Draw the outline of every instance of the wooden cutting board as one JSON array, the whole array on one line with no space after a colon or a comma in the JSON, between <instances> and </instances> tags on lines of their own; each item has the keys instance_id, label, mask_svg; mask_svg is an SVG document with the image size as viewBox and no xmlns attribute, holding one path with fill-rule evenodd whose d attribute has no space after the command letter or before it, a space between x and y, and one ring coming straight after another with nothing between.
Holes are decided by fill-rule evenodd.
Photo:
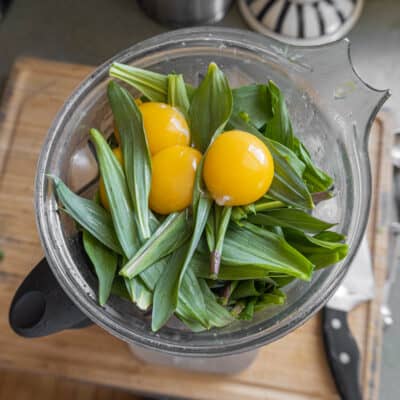
<instances>
[{"instance_id":1,"label":"wooden cutting board","mask_svg":"<svg viewBox=\"0 0 400 400\"><path fill-rule=\"evenodd\" d=\"M0 265L0 367L40 372L148 393L159 393L195 399L260 399L283 400L339 399L324 354L319 315L286 337L261 349L254 363L245 371L239 374L224 376L195 373L146 364L134 358L126 344L116 339L97 327L63 333L40 339L21 339L10 330L7 319L9 305L14 292L31 268L43 255L35 225L33 206L33 188L36 163L47 130L58 109L81 80L92 71L92 67L24 58L15 64L4 93L0 111L0 246L6 255ZM350 323L360 348L362 359L362 379L365 399L377 399L380 359L381 329L379 305L385 273L388 238L388 214L391 185L390 149L392 137L389 131L390 123L384 114L373 125L371 140L371 155L375 190L368 234L372 252L378 294L374 301L360 306L350 314Z\"/></svg>"}]
</instances>

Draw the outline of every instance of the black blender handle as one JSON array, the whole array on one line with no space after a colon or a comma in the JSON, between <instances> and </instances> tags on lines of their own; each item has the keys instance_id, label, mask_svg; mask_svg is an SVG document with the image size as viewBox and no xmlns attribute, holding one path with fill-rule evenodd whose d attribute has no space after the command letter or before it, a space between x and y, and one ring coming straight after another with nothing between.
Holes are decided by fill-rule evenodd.
<instances>
[{"instance_id":1,"label":"black blender handle","mask_svg":"<svg viewBox=\"0 0 400 400\"><path fill-rule=\"evenodd\" d=\"M357 344L349 328L347 320L347 312L326 307L324 307L322 313L323 336L325 349L331 371L333 376L339 393L342 400L362 400L359 372L360 366L360 357Z\"/></svg>"},{"instance_id":2,"label":"black blender handle","mask_svg":"<svg viewBox=\"0 0 400 400\"><path fill-rule=\"evenodd\" d=\"M73 303L65 293L58 283L48 265L47 261L44 257L28 275L20 286L15 294L10 307L9 316L9 322L11 327L18 335L29 338L46 336L67 329L75 329L87 327L93 322L85 316Z\"/></svg>"}]
</instances>

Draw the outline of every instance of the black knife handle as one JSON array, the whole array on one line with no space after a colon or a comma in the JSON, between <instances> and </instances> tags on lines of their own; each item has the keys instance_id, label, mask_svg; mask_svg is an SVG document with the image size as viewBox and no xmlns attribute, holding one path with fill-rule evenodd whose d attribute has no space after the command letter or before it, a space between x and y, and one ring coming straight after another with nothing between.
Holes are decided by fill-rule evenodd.
<instances>
[{"instance_id":1,"label":"black knife handle","mask_svg":"<svg viewBox=\"0 0 400 400\"><path fill-rule=\"evenodd\" d=\"M323 334L325 349L332 374L334 378L337 388L342 400L362 400L362 396L360 384L359 370L360 366L360 357L358 347L356 342L350 331L347 320L347 312L324 307L322 314Z\"/></svg>"}]
</instances>

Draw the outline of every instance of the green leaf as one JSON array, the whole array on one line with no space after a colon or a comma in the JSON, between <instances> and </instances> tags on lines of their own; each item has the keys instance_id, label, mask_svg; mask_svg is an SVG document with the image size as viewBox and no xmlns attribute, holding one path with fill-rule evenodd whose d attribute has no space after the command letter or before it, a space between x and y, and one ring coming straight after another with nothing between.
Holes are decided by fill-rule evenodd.
<instances>
[{"instance_id":1,"label":"green leaf","mask_svg":"<svg viewBox=\"0 0 400 400\"><path fill-rule=\"evenodd\" d=\"M274 233L284 238L284 233L282 228L278 226L274 226L269 229L269 230Z\"/></svg>"},{"instance_id":2,"label":"green leaf","mask_svg":"<svg viewBox=\"0 0 400 400\"><path fill-rule=\"evenodd\" d=\"M220 269L218 276L218 279L225 280L238 280L257 279L261 279L267 277L269 273L264 268L256 266L250 265L229 265L221 264ZM191 262L190 267L195 273L199 277L208 279L212 278L210 271L209 264L209 260L207 256L200 254L196 252L193 257Z\"/></svg>"},{"instance_id":3,"label":"green leaf","mask_svg":"<svg viewBox=\"0 0 400 400\"><path fill-rule=\"evenodd\" d=\"M66 212L82 227L108 248L122 255L122 250L115 232L110 214L103 208L94 201L81 197L72 192L62 181L61 179L55 176L49 176L53 181L58 198L65 208Z\"/></svg>"},{"instance_id":4,"label":"green leaf","mask_svg":"<svg viewBox=\"0 0 400 400\"><path fill-rule=\"evenodd\" d=\"M315 266L318 269L334 264L345 258L348 252L348 245L344 243L324 240L322 240L316 236L312 237L299 230L289 229L284 229L285 236L289 243L308 258ZM327 237L330 239L334 239L335 234L332 235L326 232L322 237ZM342 234L336 237L342 239Z\"/></svg>"},{"instance_id":5,"label":"green leaf","mask_svg":"<svg viewBox=\"0 0 400 400\"><path fill-rule=\"evenodd\" d=\"M207 330L208 328L207 326L203 326L196 318L193 314L191 310L186 306L186 304L181 301L178 304L176 312L177 317L193 332L201 332Z\"/></svg>"},{"instance_id":6,"label":"green leaf","mask_svg":"<svg viewBox=\"0 0 400 400\"><path fill-rule=\"evenodd\" d=\"M135 279L139 278L145 284L146 288L150 291L154 291L156 285L159 279L167 264L167 257L154 262L151 266L150 266L144 270L137 276L131 279L135 280ZM160 225L157 219L150 213L150 227L153 233ZM127 258L122 265L126 265L128 262ZM126 280L130 281L129 279Z\"/></svg>"},{"instance_id":7,"label":"green leaf","mask_svg":"<svg viewBox=\"0 0 400 400\"><path fill-rule=\"evenodd\" d=\"M230 265L253 265L264 268L268 271L274 273L281 273L296 277L303 280L310 280L313 270L313 264L308 260L280 236L266 230L257 227L251 224L246 223L243 227L232 226L228 230L225 239L222 257L222 263ZM252 226L253 231L248 230ZM258 231L259 234L253 233Z\"/></svg>"},{"instance_id":8,"label":"green leaf","mask_svg":"<svg viewBox=\"0 0 400 400\"><path fill-rule=\"evenodd\" d=\"M235 320L228 311L222 306L217 302L214 295L204 280L200 279L199 282L203 295L207 312L207 318L211 326L216 327L223 327L229 324Z\"/></svg>"},{"instance_id":9,"label":"green leaf","mask_svg":"<svg viewBox=\"0 0 400 400\"><path fill-rule=\"evenodd\" d=\"M143 271L138 275L142 280L145 284L148 289L152 291L154 291L156 284L162 273L166 265L167 261L167 259L163 259L156 262L149 267Z\"/></svg>"},{"instance_id":10,"label":"green leaf","mask_svg":"<svg viewBox=\"0 0 400 400\"><path fill-rule=\"evenodd\" d=\"M270 94L272 113L272 118L270 118L266 126L265 133L267 137L280 143L290 149L293 149L293 140L294 142L293 130L283 94L273 81L269 81L268 86Z\"/></svg>"},{"instance_id":11,"label":"green leaf","mask_svg":"<svg viewBox=\"0 0 400 400\"><path fill-rule=\"evenodd\" d=\"M176 309L178 300L179 280L179 276L182 264L185 259L188 245L184 245L172 254L157 283L155 288L153 300L152 321L152 330L157 331L166 323Z\"/></svg>"},{"instance_id":12,"label":"green leaf","mask_svg":"<svg viewBox=\"0 0 400 400\"><path fill-rule=\"evenodd\" d=\"M340 242L345 240L346 238L346 236L342 234L336 232L330 231L325 231L327 232L322 232L316 235L314 235L314 238L317 239L324 241L333 242Z\"/></svg>"},{"instance_id":13,"label":"green leaf","mask_svg":"<svg viewBox=\"0 0 400 400\"><path fill-rule=\"evenodd\" d=\"M279 153L293 169L297 173L299 177L303 177L306 167L305 163L296 155L296 153L291 150L287 147L283 145L278 142L271 139L267 139L267 143L269 144L269 149L272 145L275 151Z\"/></svg>"},{"instance_id":14,"label":"green leaf","mask_svg":"<svg viewBox=\"0 0 400 400\"><path fill-rule=\"evenodd\" d=\"M131 85L141 92L146 98L151 101L167 103L168 101L168 76L162 74L120 63L113 63L109 72L110 76L117 78ZM192 98L195 88L189 84L185 84L187 93L189 100Z\"/></svg>"},{"instance_id":15,"label":"green leaf","mask_svg":"<svg viewBox=\"0 0 400 400\"><path fill-rule=\"evenodd\" d=\"M257 225L270 226L277 226L297 229L312 233L319 233L334 226L336 224L329 223L314 217L302 210L292 209L277 209L273 210L270 210L264 213L259 213L255 215L251 215L248 217L248 221Z\"/></svg>"},{"instance_id":16,"label":"green leaf","mask_svg":"<svg viewBox=\"0 0 400 400\"><path fill-rule=\"evenodd\" d=\"M156 284L162 273L165 267L167 262L166 258L154 262L154 264L140 273L140 277L150 291L154 291ZM160 224L159 222L151 212L150 215L150 228L153 233L156 231ZM128 260L123 264L127 264Z\"/></svg>"},{"instance_id":17,"label":"green leaf","mask_svg":"<svg viewBox=\"0 0 400 400\"><path fill-rule=\"evenodd\" d=\"M88 231L84 230L83 233L83 245L86 252L94 267L98 280L98 295L99 303L102 307L106 303L109 297L117 267L118 260L118 256L100 242L92 235Z\"/></svg>"},{"instance_id":18,"label":"green leaf","mask_svg":"<svg viewBox=\"0 0 400 400\"><path fill-rule=\"evenodd\" d=\"M304 209L312 209L314 206L311 195L307 187L295 169L288 163L286 159L275 147L271 142L266 139L264 139L274 159L274 178L268 193L271 196L276 199L293 206Z\"/></svg>"},{"instance_id":19,"label":"green leaf","mask_svg":"<svg viewBox=\"0 0 400 400\"><path fill-rule=\"evenodd\" d=\"M211 199L204 197L200 197L195 208L194 223L194 228L189 243L185 257L182 261L182 265L180 266L180 270L178 286L178 289L183 279L183 277L197 247L205 227L211 209L212 203Z\"/></svg>"},{"instance_id":20,"label":"green leaf","mask_svg":"<svg viewBox=\"0 0 400 400\"><path fill-rule=\"evenodd\" d=\"M170 74L168 77L168 104L179 109L183 114L188 121L190 103L188 97L186 88L183 77L182 75Z\"/></svg>"},{"instance_id":21,"label":"green leaf","mask_svg":"<svg viewBox=\"0 0 400 400\"><path fill-rule=\"evenodd\" d=\"M145 311L151 306L152 302L153 294L144 283L142 279L138 276L132 279L124 278L125 287L128 294L128 297L132 303L135 303L138 307L140 309Z\"/></svg>"},{"instance_id":22,"label":"green leaf","mask_svg":"<svg viewBox=\"0 0 400 400\"><path fill-rule=\"evenodd\" d=\"M193 233L189 242L176 250L172 255L159 280L155 288L152 324L152 331L158 331L170 317L177 307L180 290L182 286L190 277L187 276L187 270L205 227L212 203L210 199L201 197L197 197L197 205L194 218L195 222ZM204 307L197 310L199 316ZM202 299L195 299L201 301Z\"/></svg>"},{"instance_id":23,"label":"green leaf","mask_svg":"<svg viewBox=\"0 0 400 400\"><path fill-rule=\"evenodd\" d=\"M231 296L231 298L235 300L238 299L255 296L259 296L261 294L259 290L256 288L254 280L247 280L239 283L239 284L234 291Z\"/></svg>"},{"instance_id":24,"label":"green leaf","mask_svg":"<svg viewBox=\"0 0 400 400\"><path fill-rule=\"evenodd\" d=\"M140 309L145 310L151 305L152 299L152 293L144 283L145 282L138 276L132 279L122 278L128 298L131 302L136 304ZM127 262L127 258L124 256L122 259L122 264L125 264Z\"/></svg>"},{"instance_id":25,"label":"green leaf","mask_svg":"<svg viewBox=\"0 0 400 400\"><path fill-rule=\"evenodd\" d=\"M342 259L344 258L339 252L333 251L332 252L322 253L318 253L309 255L308 258L314 264L316 269L320 269L333 265L337 263Z\"/></svg>"},{"instance_id":26,"label":"green leaf","mask_svg":"<svg viewBox=\"0 0 400 400\"><path fill-rule=\"evenodd\" d=\"M167 76L158 73L124 64L116 63L112 63L109 73L111 77L117 78L131 85L145 95L150 101L161 102L167 103L168 85L168 80Z\"/></svg>"},{"instance_id":27,"label":"green leaf","mask_svg":"<svg viewBox=\"0 0 400 400\"><path fill-rule=\"evenodd\" d=\"M208 197L204 195L204 190L201 183L202 179L203 159L202 159L196 172L193 193L193 214L194 212L193 225L194 223L192 234L187 246L183 246L186 250L185 256L179 259L180 264L178 265L179 271L179 278L177 284L174 288L174 290L178 291L186 271L196 250L201 238L207 222L212 206L212 200ZM172 299L177 299L178 296L175 292ZM174 305L176 308L176 301Z\"/></svg>"},{"instance_id":28,"label":"green leaf","mask_svg":"<svg viewBox=\"0 0 400 400\"><path fill-rule=\"evenodd\" d=\"M124 282L126 290L128 294L129 300L133 303L135 303L135 296L133 288L134 283L135 279L131 280L124 278Z\"/></svg>"},{"instance_id":29,"label":"green leaf","mask_svg":"<svg viewBox=\"0 0 400 400\"><path fill-rule=\"evenodd\" d=\"M233 114L246 113L248 116L251 123L258 129L264 126L272 117L271 97L267 85L261 84L251 84L253 85L239 87L232 90L233 98Z\"/></svg>"},{"instance_id":30,"label":"green leaf","mask_svg":"<svg viewBox=\"0 0 400 400\"><path fill-rule=\"evenodd\" d=\"M109 200L111 214L114 226L117 236L127 258L131 258L135 253L139 245L134 217L133 207L132 206L128 188L123 170L115 156L100 132L95 129L91 129L90 133L96 149L100 170L105 186L107 196Z\"/></svg>"},{"instance_id":31,"label":"green leaf","mask_svg":"<svg viewBox=\"0 0 400 400\"><path fill-rule=\"evenodd\" d=\"M223 73L215 63L210 63L207 74L193 95L189 112L190 116L191 132L192 137L195 147L204 153L215 136L221 133L229 119L232 112L233 102L232 93L227 79Z\"/></svg>"},{"instance_id":32,"label":"green leaf","mask_svg":"<svg viewBox=\"0 0 400 400\"><path fill-rule=\"evenodd\" d=\"M138 308L145 311L146 310L151 306L153 299L153 293L150 291L139 277L135 277L137 278L131 280L133 295L136 304Z\"/></svg>"},{"instance_id":33,"label":"green leaf","mask_svg":"<svg viewBox=\"0 0 400 400\"><path fill-rule=\"evenodd\" d=\"M291 243L293 247L297 248L301 252L305 254L312 253L324 253L332 250L347 253L348 245L344 243L339 242L325 241L309 235L299 230L286 228L284 230L286 240Z\"/></svg>"},{"instance_id":34,"label":"green leaf","mask_svg":"<svg viewBox=\"0 0 400 400\"><path fill-rule=\"evenodd\" d=\"M251 298L247 301L245 306L242 312L239 314L238 319L242 320L246 320L248 321L252 320L254 315L255 309L255 305L257 301L257 298L255 297L253 298Z\"/></svg>"},{"instance_id":35,"label":"green leaf","mask_svg":"<svg viewBox=\"0 0 400 400\"><path fill-rule=\"evenodd\" d=\"M211 274L217 278L219 272L224 239L229 223L232 211L232 207L219 206L216 203L214 208L215 224L214 228L215 230L215 243L210 255L211 267Z\"/></svg>"},{"instance_id":36,"label":"green leaf","mask_svg":"<svg viewBox=\"0 0 400 400\"><path fill-rule=\"evenodd\" d=\"M183 316L179 314L178 316L179 318L192 332L197 333L202 332L207 330L207 328L203 327L201 324L196 321L190 320L192 319L187 319Z\"/></svg>"},{"instance_id":37,"label":"green leaf","mask_svg":"<svg viewBox=\"0 0 400 400\"><path fill-rule=\"evenodd\" d=\"M112 294L119 297L124 299L131 300L128 292L126 286L124 279L116 275L112 284L111 290L111 294Z\"/></svg>"},{"instance_id":38,"label":"green leaf","mask_svg":"<svg viewBox=\"0 0 400 400\"><path fill-rule=\"evenodd\" d=\"M274 160L274 178L268 193L271 196L275 199L298 208L307 209L313 208L313 204L310 192L301 178L296 171L281 154L269 140L263 136L260 132L237 116L232 116L229 121L229 126L233 129L238 129L252 134L259 138L269 149Z\"/></svg>"},{"instance_id":39,"label":"green leaf","mask_svg":"<svg viewBox=\"0 0 400 400\"><path fill-rule=\"evenodd\" d=\"M125 169L126 179L131 197L135 214L138 231L140 238L145 239L150 238L149 215L149 206L148 206L151 181L151 160L141 114L134 100L126 90L113 81L108 84L108 96L115 120L121 139L121 144Z\"/></svg>"},{"instance_id":40,"label":"green leaf","mask_svg":"<svg viewBox=\"0 0 400 400\"><path fill-rule=\"evenodd\" d=\"M289 284L296 279L296 278L289 276L283 276L279 277L274 277L273 279L276 284L277 287L281 288Z\"/></svg>"},{"instance_id":41,"label":"green leaf","mask_svg":"<svg viewBox=\"0 0 400 400\"><path fill-rule=\"evenodd\" d=\"M192 270L189 269L183 278L180 287L178 286L180 269L182 262L186 255L188 245L184 245L173 253L169 260L168 264L164 269L162 274L156 286L154 294L154 301L152 319L152 330L157 331L165 324L177 308L179 304L184 303L187 309L191 310L192 318L196 318L204 326L208 326L205 310L204 300L196 277Z\"/></svg>"},{"instance_id":42,"label":"green leaf","mask_svg":"<svg viewBox=\"0 0 400 400\"><path fill-rule=\"evenodd\" d=\"M205 300L203 294L199 281L193 271L189 267L183 278L182 283L179 290L179 302L185 303L187 307L191 310L193 317L205 327L209 328L209 324Z\"/></svg>"},{"instance_id":43,"label":"green leaf","mask_svg":"<svg viewBox=\"0 0 400 400\"><path fill-rule=\"evenodd\" d=\"M210 63L206 76L193 95L190 111L192 127L191 130L193 140L198 147L205 150L208 146L211 140L221 133L230 117L232 110L232 94L227 80L224 74L218 68L216 64ZM198 166L194 184L192 204L194 219L192 236L187 247L186 255L181 260L179 279L174 289L178 291L183 279L188 266L198 245L204 230L209 216L212 204L212 199L207 196L203 183L202 174L204 162L204 157ZM171 297L175 301L173 304L176 309L177 292Z\"/></svg>"},{"instance_id":44,"label":"green leaf","mask_svg":"<svg viewBox=\"0 0 400 400\"><path fill-rule=\"evenodd\" d=\"M255 311L257 312L262 310L272 305L283 305L286 301L286 294L277 288L274 288L272 292L263 294L263 295L259 297L256 304L255 305Z\"/></svg>"},{"instance_id":45,"label":"green leaf","mask_svg":"<svg viewBox=\"0 0 400 400\"><path fill-rule=\"evenodd\" d=\"M164 257L170 254L179 247L187 240L190 233L187 218L187 211L169 214L162 223L152 235L128 262L121 270L119 274L128 278L132 278L148 268Z\"/></svg>"},{"instance_id":46,"label":"green leaf","mask_svg":"<svg viewBox=\"0 0 400 400\"><path fill-rule=\"evenodd\" d=\"M295 138L294 143L295 151L300 159L302 160L306 167L303 174L303 178L306 182L311 192L324 192L331 188L333 184L334 180L326 173L317 167L312 160L309 153L305 147L298 138Z\"/></svg>"}]
</instances>

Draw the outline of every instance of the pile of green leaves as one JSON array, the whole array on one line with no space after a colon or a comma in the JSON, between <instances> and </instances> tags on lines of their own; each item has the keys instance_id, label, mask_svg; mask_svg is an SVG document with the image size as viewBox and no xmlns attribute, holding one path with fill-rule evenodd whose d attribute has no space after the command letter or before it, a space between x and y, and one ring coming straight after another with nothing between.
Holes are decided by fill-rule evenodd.
<instances>
[{"instance_id":1,"label":"pile of green leaves","mask_svg":"<svg viewBox=\"0 0 400 400\"><path fill-rule=\"evenodd\" d=\"M124 165L119 164L103 135L94 128L90 132L110 206L110 212L106 211L96 199L90 200L76 195L57 177L52 177L63 210L75 220L82 231L83 246L92 263L99 282L99 304L104 305L111 293L127 298L143 310L152 309L152 330L158 331L174 314L194 332L225 326L237 319L250 320L256 311L286 302L282 288L296 278L309 282L314 271L337 262L346 256L347 248L342 235L328 230L334 225L311 216L314 200L331 197L332 178L314 164L306 148L294 134L283 94L272 81L231 89L226 77L216 64L211 63L203 80L197 88L185 83L181 74L164 75L116 63L110 68L110 75L135 87L146 101L164 102L176 107L184 114L190 124L192 144L204 154L215 138L224 131L237 128L255 135L268 147L274 159L275 171L273 182L267 193L256 203L241 207L223 207L215 204L204 186L201 161L196 174L192 205L189 209L162 217L153 214L148 206L151 177L151 162L141 114L131 94L114 80L108 84L108 98L121 139Z\"/></svg>"}]
</instances>

